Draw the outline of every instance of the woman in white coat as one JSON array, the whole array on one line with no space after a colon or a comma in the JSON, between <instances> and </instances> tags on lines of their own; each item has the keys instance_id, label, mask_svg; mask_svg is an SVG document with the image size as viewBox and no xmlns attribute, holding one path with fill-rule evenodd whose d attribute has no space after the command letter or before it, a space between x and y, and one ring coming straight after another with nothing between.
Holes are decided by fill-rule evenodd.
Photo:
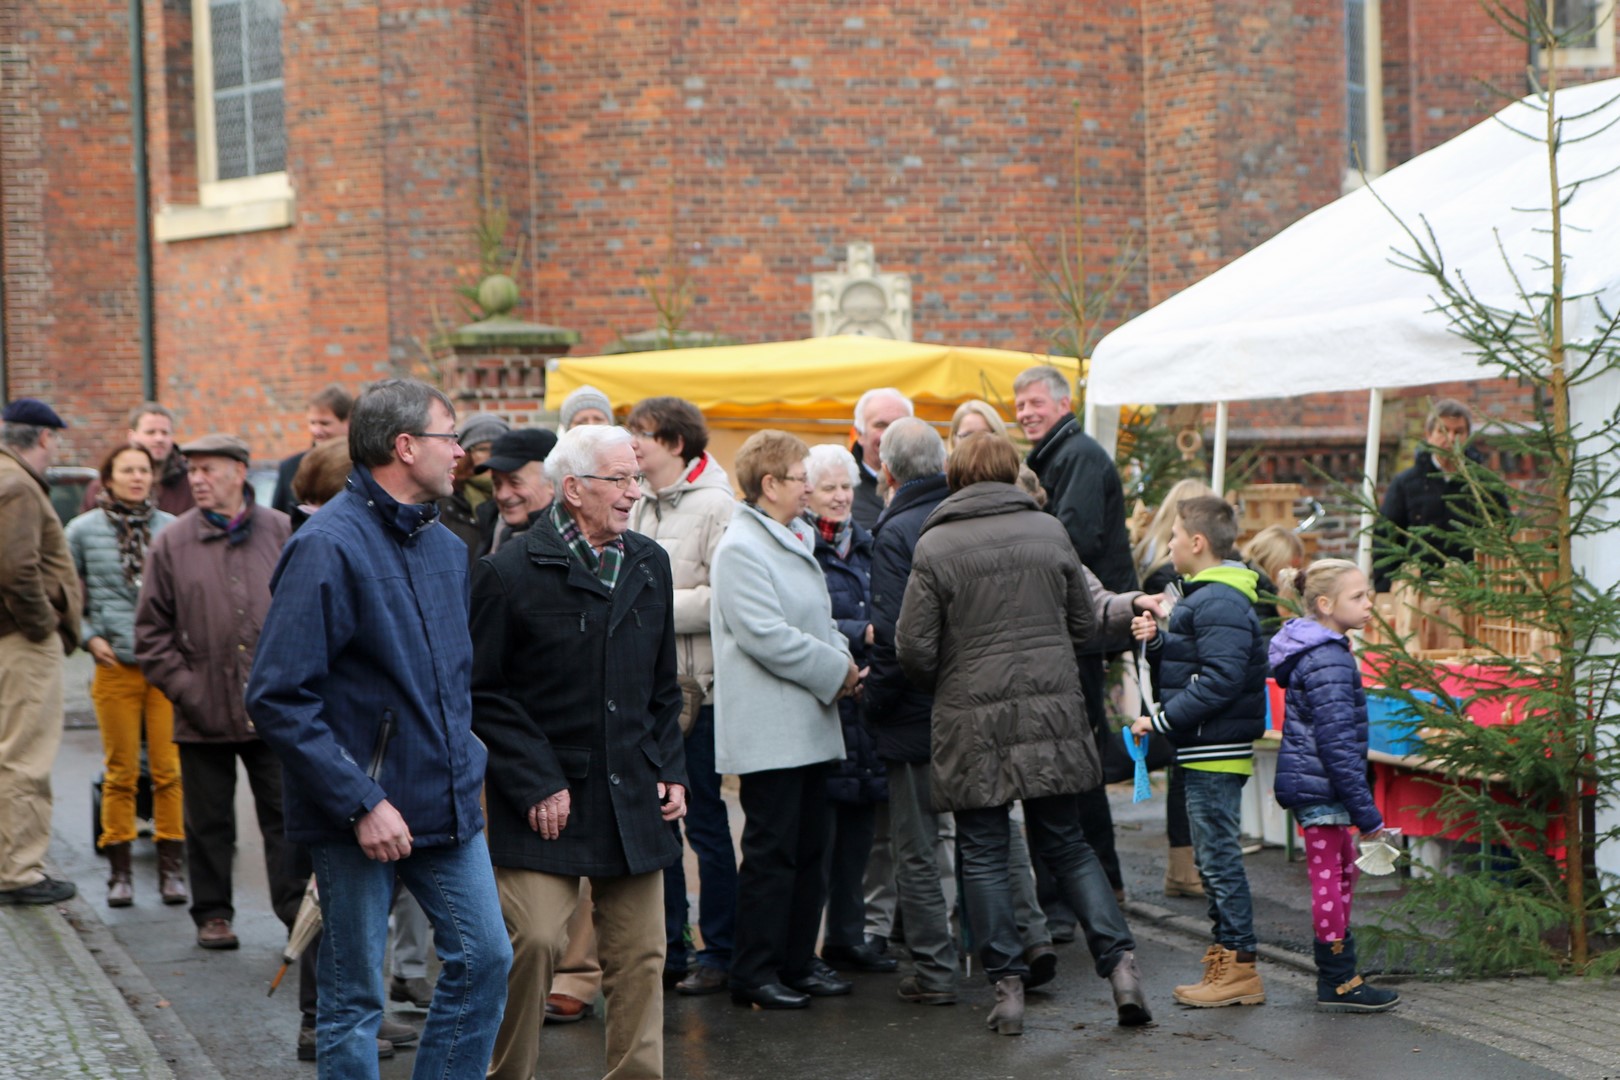
<instances>
[{"instance_id":1,"label":"woman in white coat","mask_svg":"<svg viewBox=\"0 0 1620 1080\"><path fill-rule=\"evenodd\" d=\"M860 673L832 619L831 604L809 526L800 518L807 496L806 446L799 438L776 430L751 435L737 453L733 467L744 496L713 560L711 629L714 653L716 771L740 775L744 825L738 893L748 899L738 910L730 983L735 1002L768 1009L804 1008L812 997L850 993L851 987L813 954L824 896L823 856L831 827L825 777L845 752L836 701L856 689Z\"/></svg>"}]
</instances>

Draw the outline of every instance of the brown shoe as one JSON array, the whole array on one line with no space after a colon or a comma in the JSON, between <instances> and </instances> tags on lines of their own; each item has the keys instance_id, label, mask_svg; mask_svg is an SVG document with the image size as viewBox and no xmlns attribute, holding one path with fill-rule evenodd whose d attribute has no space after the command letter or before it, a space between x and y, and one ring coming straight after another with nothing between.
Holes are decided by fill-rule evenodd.
<instances>
[{"instance_id":1,"label":"brown shoe","mask_svg":"<svg viewBox=\"0 0 1620 1080\"><path fill-rule=\"evenodd\" d=\"M594 1007L589 1003L565 994L554 993L547 996L544 1008L544 1023L567 1023L576 1022L590 1016Z\"/></svg>"},{"instance_id":2,"label":"brown shoe","mask_svg":"<svg viewBox=\"0 0 1620 1080\"><path fill-rule=\"evenodd\" d=\"M108 857L110 866L109 873L107 899L108 906L113 908L130 907L133 903L133 897L130 844L126 842L106 845L104 852Z\"/></svg>"},{"instance_id":3,"label":"brown shoe","mask_svg":"<svg viewBox=\"0 0 1620 1080\"><path fill-rule=\"evenodd\" d=\"M677 983L675 989L678 994L686 996L704 996L721 992L728 988L728 975L726 971L712 966L699 964Z\"/></svg>"},{"instance_id":4,"label":"brown shoe","mask_svg":"<svg viewBox=\"0 0 1620 1080\"><path fill-rule=\"evenodd\" d=\"M189 902L188 890L183 874L184 842L179 840L159 840L156 845L158 850L160 895L163 903L167 905L177 905Z\"/></svg>"},{"instance_id":5,"label":"brown shoe","mask_svg":"<svg viewBox=\"0 0 1620 1080\"><path fill-rule=\"evenodd\" d=\"M1264 1004L1265 996L1253 953L1241 953L1216 945L1205 955L1206 975L1203 982L1197 985L1175 988L1174 997L1179 1004L1202 1008Z\"/></svg>"},{"instance_id":6,"label":"brown shoe","mask_svg":"<svg viewBox=\"0 0 1620 1080\"><path fill-rule=\"evenodd\" d=\"M197 943L201 948L214 950L233 950L239 948L239 941L233 930L229 920L221 918L206 919L199 927L197 933Z\"/></svg>"}]
</instances>

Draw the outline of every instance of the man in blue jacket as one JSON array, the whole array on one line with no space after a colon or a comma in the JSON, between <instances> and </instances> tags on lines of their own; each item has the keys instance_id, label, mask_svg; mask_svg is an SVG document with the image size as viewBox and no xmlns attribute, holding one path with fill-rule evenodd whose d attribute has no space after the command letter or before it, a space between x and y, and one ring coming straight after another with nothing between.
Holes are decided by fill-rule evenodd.
<instances>
[{"instance_id":1,"label":"man in blue jacket","mask_svg":"<svg viewBox=\"0 0 1620 1080\"><path fill-rule=\"evenodd\" d=\"M376 1037L384 1006L381 973L396 877L412 892L433 925L443 964L418 1051L417 1074L439 1077L483 1077L501 1017L511 956L484 836L479 799L487 754L471 730L471 643L468 627L468 573L465 546L439 522L436 501L450 493L455 462L462 456L449 400L438 390L413 380L390 379L377 383L355 404L348 437L355 468L345 489L289 540L271 583L273 597L246 697L258 732L284 762L285 821L289 840L310 846L321 900L324 934L318 965L317 1059L322 1080L378 1076Z\"/></svg>"}]
</instances>

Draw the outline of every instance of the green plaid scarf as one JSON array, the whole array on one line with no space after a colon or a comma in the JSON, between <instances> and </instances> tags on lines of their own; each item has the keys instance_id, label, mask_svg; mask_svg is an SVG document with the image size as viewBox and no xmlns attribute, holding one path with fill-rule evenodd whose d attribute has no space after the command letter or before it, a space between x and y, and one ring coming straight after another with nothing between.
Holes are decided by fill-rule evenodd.
<instances>
[{"instance_id":1,"label":"green plaid scarf","mask_svg":"<svg viewBox=\"0 0 1620 1080\"><path fill-rule=\"evenodd\" d=\"M552 503L550 512L552 523L569 549L580 559L587 569L594 571L610 591L615 587L624 558L624 545L621 537L615 537L602 551L599 556L586 539L580 527L562 507L562 501L558 499Z\"/></svg>"}]
</instances>

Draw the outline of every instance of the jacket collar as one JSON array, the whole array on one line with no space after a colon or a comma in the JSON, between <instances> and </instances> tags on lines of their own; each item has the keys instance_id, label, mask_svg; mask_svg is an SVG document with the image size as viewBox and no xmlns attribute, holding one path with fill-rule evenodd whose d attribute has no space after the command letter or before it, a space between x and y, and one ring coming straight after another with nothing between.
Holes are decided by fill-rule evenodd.
<instances>
[{"instance_id":1,"label":"jacket collar","mask_svg":"<svg viewBox=\"0 0 1620 1080\"><path fill-rule=\"evenodd\" d=\"M1034 445L1027 459L1032 469L1039 473L1043 464L1056 454L1058 448L1080 430L1077 417L1071 413L1058 421L1049 432Z\"/></svg>"},{"instance_id":2,"label":"jacket collar","mask_svg":"<svg viewBox=\"0 0 1620 1080\"><path fill-rule=\"evenodd\" d=\"M944 473L905 482L896 492L890 504L886 507L873 527L874 534L892 517L914 506L924 503L938 503L948 495L948 486Z\"/></svg>"},{"instance_id":3,"label":"jacket collar","mask_svg":"<svg viewBox=\"0 0 1620 1080\"><path fill-rule=\"evenodd\" d=\"M748 503L744 502L739 504L735 516L756 521L758 527L785 549L794 552L815 564L813 528L801 518L795 517L790 525L783 525Z\"/></svg>"},{"instance_id":4,"label":"jacket collar","mask_svg":"<svg viewBox=\"0 0 1620 1080\"><path fill-rule=\"evenodd\" d=\"M355 492L389 529L393 530L403 540L411 540L439 522L439 509L436 503L410 504L399 502L377 483L368 467L356 463L348 481L348 488Z\"/></svg>"},{"instance_id":5,"label":"jacket collar","mask_svg":"<svg viewBox=\"0 0 1620 1080\"><path fill-rule=\"evenodd\" d=\"M0 454L3 454L21 468L23 472L36 482L42 490L48 493L50 489L50 483L32 467L29 463L7 447L0 446Z\"/></svg>"},{"instance_id":6,"label":"jacket collar","mask_svg":"<svg viewBox=\"0 0 1620 1080\"><path fill-rule=\"evenodd\" d=\"M619 573L619 587L610 591L596 574L574 557L551 520L549 512L542 511L530 516L530 526L522 533L511 538L509 542L515 544L521 541L531 562L542 565L559 565L567 568L569 585L616 598L633 595L635 590L623 588L626 583L642 581L643 575L630 572L646 558L655 542L635 531L627 531L621 535L624 546L624 557Z\"/></svg>"}]
</instances>

